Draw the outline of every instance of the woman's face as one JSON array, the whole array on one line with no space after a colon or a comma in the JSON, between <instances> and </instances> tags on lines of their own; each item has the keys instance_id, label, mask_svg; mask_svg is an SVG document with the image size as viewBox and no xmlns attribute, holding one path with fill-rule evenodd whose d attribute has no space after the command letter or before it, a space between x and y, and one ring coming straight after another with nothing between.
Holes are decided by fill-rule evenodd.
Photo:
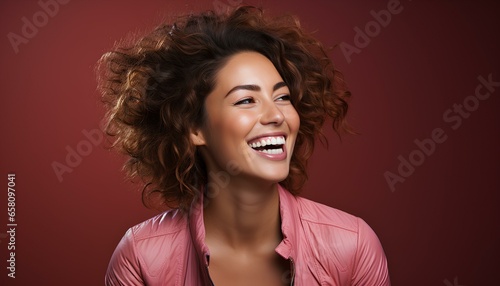
<instances>
[{"instance_id":1,"label":"woman's face","mask_svg":"<svg viewBox=\"0 0 500 286\"><path fill-rule=\"evenodd\" d=\"M288 176L290 162L300 123L299 116L290 101L290 92L274 65L264 56L255 52L242 52L231 56L216 76L216 81L214 89L207 97L205 103L206 121L201 128L191 134L194 144L201 146L201 151L208 168L209 176L221 176L218 172L225 171L234 176L242 176L274 182L280 182Z\"/></svg>"}]
</instances>

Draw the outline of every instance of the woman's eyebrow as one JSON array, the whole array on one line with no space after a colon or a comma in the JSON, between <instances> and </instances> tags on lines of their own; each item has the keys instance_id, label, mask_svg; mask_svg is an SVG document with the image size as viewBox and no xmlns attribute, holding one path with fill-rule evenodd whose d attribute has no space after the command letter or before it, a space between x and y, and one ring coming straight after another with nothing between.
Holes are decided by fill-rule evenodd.
<instances>
[{"instance_id":1,"label":"woman's eyebrow","mask_svg":"<svg viewBox=\"0 0 500 286\"><path fill-rule=\"evenodd\" d=\"M231 93L238 90L245 90L256 91L260 91L261 89L258 85L254 85L250 84L251 85L239 85L232 88L225 96L226 97ZM285 82L277 82L273 87L273 91L275 91L279 89L280 88L285 87L287 86Z\"/></svg>"},{"instance_id":2,"label":"woman's eyebrow","mask_svg":"<svg viewBox=\"0 0 500 286\"><path fill-rule=\"evenodd\" d=\"M239 85L234 87L226 94L225 98L226 97L231 93L238 90L246 90L255 91L259 91L262 89L257 85Z\"/></svg>"},{"instance_id":3,"label":"woman's eyebrow","mask_svg":"<svg viewBox=\"0 0 500 286\"><path fill-rule=\"evenodd\" d=\"M273 88L273 91L279 90L278 89L283 87L287 87L287 84L284 82L279 82L275 84Z\"/></svg>"}]
</instances>

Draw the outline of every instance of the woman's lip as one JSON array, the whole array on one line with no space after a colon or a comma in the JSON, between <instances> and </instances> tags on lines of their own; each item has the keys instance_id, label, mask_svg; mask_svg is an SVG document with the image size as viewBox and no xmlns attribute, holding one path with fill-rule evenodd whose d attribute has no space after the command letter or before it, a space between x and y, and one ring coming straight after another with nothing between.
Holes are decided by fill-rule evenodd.
<instances>
[{"instance_id":1,"label":"woman's lip","mask_svg":"<svg viewBox=\"0 0 500 286\"><path fill-rule=\"evenodd\" d=\"M283 148L283 152L280 154L270 154L258 151L252 148L250 148L260 156L266 159L272 160L275 161L281 161L286 159L287 157L287 153L286 144L283 144L282 147Z\"/></svg>"}]
</instances>

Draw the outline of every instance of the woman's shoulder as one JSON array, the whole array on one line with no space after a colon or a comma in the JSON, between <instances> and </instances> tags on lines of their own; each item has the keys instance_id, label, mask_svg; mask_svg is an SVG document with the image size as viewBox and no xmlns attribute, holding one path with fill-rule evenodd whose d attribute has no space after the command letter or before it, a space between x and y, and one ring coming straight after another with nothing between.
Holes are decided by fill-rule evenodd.
<instances>
[{"instance_id":1,"label":"woman's shoulder","mask_svg":"<svg viewBox=\"0 0 500 286\"><path fill-rule=\"evenodd\" d=\"M356 216L330 206L301 197L297 197L297 199L299 210L299 214L302 221L306 221L310 223L322 226L327 228L331 227L345 230L351 232L357 233L359 231L360 223L364 224L363 220Z\"/></svg>"},{"instance_id":2,"label":"woman's shoulder","mask_svg":"<svg viewBox=\"0 0 500 286\"><path fill-rule=\"evenodd\" d=\"M173 209L164 212L133 226L129 229L129 233L133 236L133 240L137 242L138 241L147 239L155 237L167 236L178 233L185 230L187 226L187 217L184 213L177 209Z\"/></svg>"},{"instance_id":3,"label":"woman's shoulder","mask_svg":"<svg viewBox=\"0 0 500 286\"><path fill-rule=\"evenodd\" d=\"M383 249L377 236L370 226L363 219L332 207L303 198L297 197L300 218L304 229L304 233L307 243L311 246L312 252L318 260L328 265L332 261L335 268L325 275L330 275L338 270L345 271L349 269L352 276L353 285L390 285L387 270L387 263Z\"/></svg>"},{"instance_id":4,"label":"woman's shoulder","mask_svg":"<svg viewBox=\"0 0 500 286\"><path fill-rule=\"evenodd\" d=\"M143 285L146 280L157 276L161 273L167 273L164 275L171 275L172 271L164 271L175 261L174 257L180 257L179 255L184 249L189 233L187 230L187 217L177 210L170 210L153 217L130 228L127 231L116 248L111 259L106 276L107 285Z\"/></svg>"}]
</instances>

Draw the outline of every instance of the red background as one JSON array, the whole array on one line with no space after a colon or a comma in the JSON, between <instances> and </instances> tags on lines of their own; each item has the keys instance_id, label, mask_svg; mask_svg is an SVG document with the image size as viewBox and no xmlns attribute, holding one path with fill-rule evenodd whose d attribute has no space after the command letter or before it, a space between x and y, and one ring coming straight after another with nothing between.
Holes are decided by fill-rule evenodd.
<instances>
[{"instance_id":1,"label":"red background","mask_svg":"<svg viewBox=\"0 0 500 286\"><path fill-rule=\"evenodd\" d=\"M474 93L480 75L500 81L499 5L492 1L444 1L402 0L402 12L391 16L391 22L371 38L368 45L347 59L339 48L329 53L344 73L353 93L349 118L360 135L344 137L342 144L329 130L330 146L328 150L319 146L310 163L310 180L302 195L363 217L377 232L387 254L393 285L497 285L500 250L499 172L500 152L499 122L500 86L455 130L442 117L444 112ZM101 285L108 261L117 243L127 228L155 214L142 206L137 187L124 180L119 168L123 159L99 146L95 146L70 173L64 173L60 183L52 167L54 161L64 164L68 146L74 149L87 139L81 131L97 129L103 112L98 100L94 70L95 63L116 41L129 33L146 31L171 14L213 8L215 3L234 4L238 0L202 1L74 1L60 5L58 12L15 52L7 35L12 32L22 36L23 16L30 20L41 8L37 1L2 1L0 5L1 104L0 123L1 128L0 169L3 183L0 208L0 285ZM355 26L363 29L373 18L369 11L387 9L387 1L264 1L246 1L251 4L260 4L274 14L291 13L299 16L304 27L330 46L344 42L354 46ZM395 192L391 191L384 177L386 171L397 173L400 155L407 159L410 153L417 148L413 141L429 138L434 128L442 128L447 137L404 182L395 184ZM6 278L7 175L10 171L16 173L16 223L16 279Z\"/></svg>"}]
</instances>

